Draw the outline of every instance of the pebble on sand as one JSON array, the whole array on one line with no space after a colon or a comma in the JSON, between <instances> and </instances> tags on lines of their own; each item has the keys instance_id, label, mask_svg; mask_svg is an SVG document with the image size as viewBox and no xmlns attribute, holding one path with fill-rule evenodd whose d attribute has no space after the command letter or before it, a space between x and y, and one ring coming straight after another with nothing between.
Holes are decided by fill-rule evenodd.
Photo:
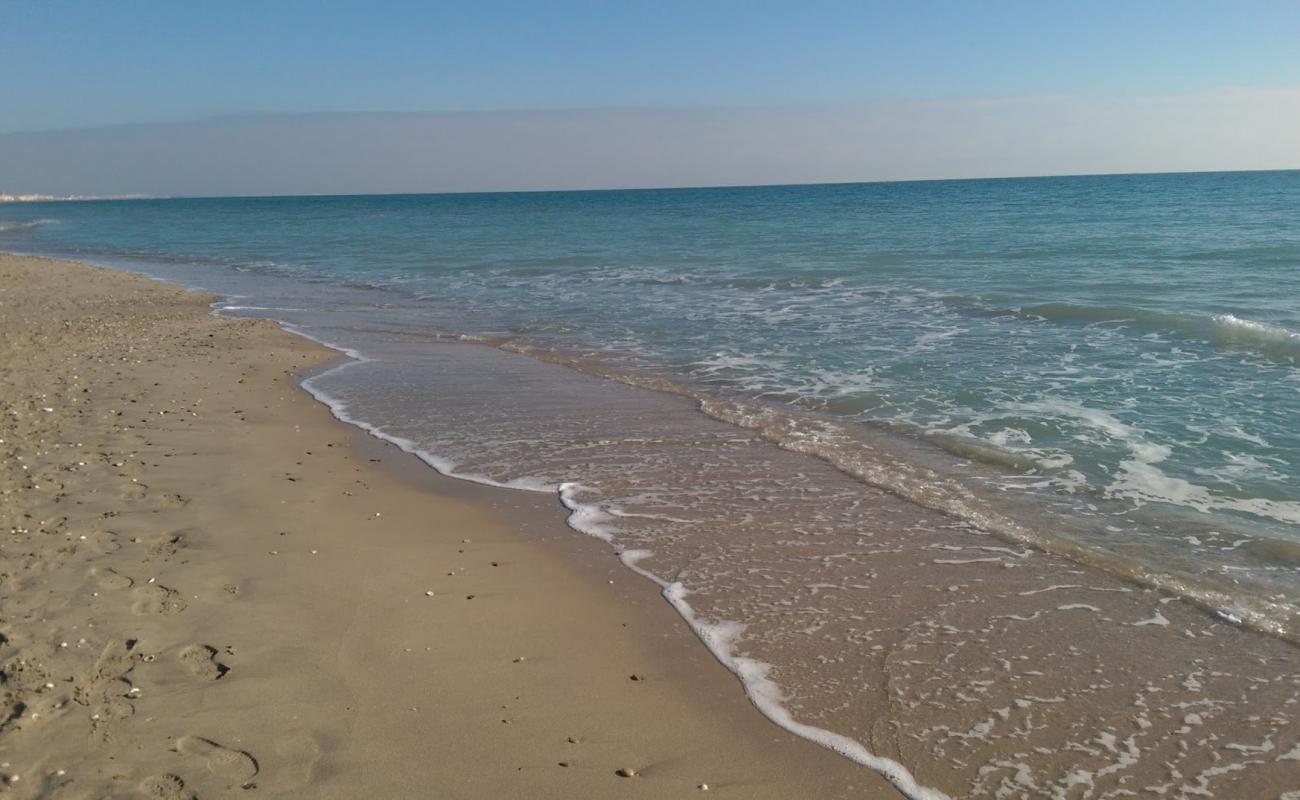
<instances>
[{"instance_id":1,"label":"pebble on sand","mask_svg":"<svg viewBox=\"0 0 1300 800\"><path fill-rule=\"evenodd\" d=\"M638 773L635 769L628 767L623 767L616 770L615 774L620 777L627 778L631 778L636 777Z\"/></svg>"}]
</instances>

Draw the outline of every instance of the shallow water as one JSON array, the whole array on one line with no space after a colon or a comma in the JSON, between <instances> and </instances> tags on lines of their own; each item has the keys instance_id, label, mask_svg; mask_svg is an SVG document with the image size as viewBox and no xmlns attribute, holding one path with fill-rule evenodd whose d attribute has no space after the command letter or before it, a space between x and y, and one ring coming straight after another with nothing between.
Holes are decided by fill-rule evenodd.
<instances>
[{"instance_id":1,"label":"shallow water","mask_svg":"<svg viewBox=\"0 0 1300 800\"><path fill-rule=\"evenodd\" d=\"M1300 173L1250 173L703 190L456 196L137 201L0 207L0 248L80 257L133 268L223 293L222 313L272 317L364 359L311 379L309 387L344 416L397 440L449 474L562 495L576 528L609 539L635 567L656 579L773 717L890 773L917 797L925 789L970 796L1268 796L1300 787L1297 728L1300 571Z\"/></svg>"}]
</instances>

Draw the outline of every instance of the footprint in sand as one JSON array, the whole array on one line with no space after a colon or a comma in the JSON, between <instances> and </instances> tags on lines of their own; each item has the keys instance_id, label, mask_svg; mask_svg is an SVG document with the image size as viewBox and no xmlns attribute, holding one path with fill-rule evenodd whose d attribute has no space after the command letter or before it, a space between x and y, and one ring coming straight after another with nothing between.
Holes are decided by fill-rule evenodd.
<instances>
[{"instance_id":1,"label":"footprint in sand","mask_svg":"<svg viewBox=\"0 0 1300 800\"><path fill-rule=\"evenodd\" d=\"M131 503L137 503L143 501L148 495L148 487L144 484L133 482L125 485L120 491L119 496L124 502Z\"/></svg>"},{"instance_id":2,"label":"footprint in sand","mask_svg":"<svg viewBox=\"0 0 1300 800\"><path fill-rule=\"evenodd\" d=\"M89 709L92 733L99 741L106 741L111 734L113 724L132 715L135 709L129 700L131 684L127 677L133 668L136 658L133 640L107 642L99 656L87 671L74 677L74 699Z\"/></svg>"},{"instance_id":3,"label":"footprint in sand","mask_svg":"<svg viewBox=\"0 0 1300 800\"><path fill-rule=\"evenodd\" d=\"M120 679L132 670L136 659L134 649L137 641L130 639L109 641L103 648L87 675L89 682L93 683Z\"/></svg>"},{"instance_id":4,"label":"footprint in sand","mask_svg":"<svg viewBox=\"0 0 1300 800\"><path fill-rule=\"evenodd\" d=\"M5 734L9 725L21 719L30 708L24 700L22 694L8 689L0 689L0 734Z\"/></svg>"},{"instance_id":5,"label":"footprint in sand","mask_svg":"<svg viewBox=\"0 0 1300 800\"><path fill-rule=\"evenodd\" d=\"M205 644L196 643L186 647L178 653L177 658L181 664L194 678L207 681L219 679L229 669L223 665L215 661L217 650Z\"/></svg>"},{"instance_id":6,"label":"footprint in sand","mask_svg":"<svg viewBox=\"0 0 1300 800\"><path fill-rule=\"evenodd\" d=\"M179 613L186 608L186 602L176 590L157 584L150 584L136 590L138 599L132 607L132 611L137 614L160 614L167 615Z\"/></svg>"},{"instance_id":7,"label":"footprint in sand","mask_svg":"<svg viewBox=\"0 0 1300 800\"><path fill-rule=\"evenodd\" d=\"M129 588L135 584L133 579L109 567L100 567L91 569L91 573L100 589L108 590L120 590Z\"/></svg>"},{"instance_id":8,"label":"footprint in sand","mask_svg":"<svg viewBox=\"0 0 1300 800\"><path fill-rule=\"evenodd\" d=\"M138 787L140 792L149 798L155 798L159 800L197 800L195 795L187 790L182 779L174 774L161 774L148 777L141 781Z\"/></svg>"},{"instance_id":9,"label":"footprint in sand","mask_svg":"<svg viewBox=\"0 0 1300 800\"><path fill-rule=\"evenodd\" d=\"M94 531L85 535L85 543L92 549L101 554L106 555L113 553L120 549L121 545L118 541L118 537L116 533L105 531Z\"/></svg>"},{"instance_id":10,"label":"footprint in sand","mask_svg":"<svg viewBox=\"0 0 1300 800\"><path fill-rule=\"evenodd\" d=\"M248 753L224 747L210 740L194 736L184 736L176 741L176 749L183 754L204 759L210 772L234 784L245 785L258 773L259 767L255 759Z\"/></svg>"},{"instance_id":11,"label":"footprint in sand","mask_svg":"<svg viewBox=\"0 0 1300 800\"><path fill-rule=\"evenodd\" d=\"M158 506L162 508L170 508L172 509L184 507L190 502L188 498L180 494L168 492L162 494L156 498Z\"/></svg>"},{"instance_id":12,"label":"footprint in sand","mask_svg":"<svg viewBox=\"0 0 1300 800\"><path fill-rule=\"evenodd\" d=\"M120 492L120 496L124 502L135 504L147 501L156 510L175 509L183 507L189 503L188 497L171 492L162 492L151 489L146 483L132 482L125 485Z\"/></svg>"},{"instance_id":13,"label":"footprint in sand","mask_svg":"<svg viewBox=\"0 0 1300 800\"><path fill-rule=\"evenodd\" d=\"M318 768L323 755L323 748L313 736L303 733L295 733L278 739L275 744L275 749L277 768L275 772L276 788L283 791L302 788L314 785L317 779Z\"/></svg>"},{"instance_id":14,"label":"footprint in sand","mask_svg":"<svg viewBox=\"0 0 1300 800\"><path fill-rule=\"evenodd\" d=\"M181 548L184 532L178 531L160 537L149 544L146 553L146 560L169 560Z\"/></svg>"}]
</instances>

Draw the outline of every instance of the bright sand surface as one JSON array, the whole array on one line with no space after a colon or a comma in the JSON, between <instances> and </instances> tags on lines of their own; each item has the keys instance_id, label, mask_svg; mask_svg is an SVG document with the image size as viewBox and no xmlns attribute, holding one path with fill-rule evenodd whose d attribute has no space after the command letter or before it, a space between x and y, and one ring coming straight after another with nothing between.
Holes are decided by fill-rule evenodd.
<instances>
[{"instance_id":1,"label":"bright sand surface","mask_svg":"<svg viewBox=\"0 0 1300 800\"><path fill-rule=\"evenodd\" d=\"M877 775L769 723L748 703L737 680L712 658L651 584L623 569L607 545L567 529L557 500L444 479L403 453L338 422L296 385L298 374L329 362L337 355L264 321L219 319L209 315L208 298L133 275L66 262L0 255L0 774L13 798L194 797L652 797L713 796L756 798L896 797Z\"/></svg>"}]
</instances>

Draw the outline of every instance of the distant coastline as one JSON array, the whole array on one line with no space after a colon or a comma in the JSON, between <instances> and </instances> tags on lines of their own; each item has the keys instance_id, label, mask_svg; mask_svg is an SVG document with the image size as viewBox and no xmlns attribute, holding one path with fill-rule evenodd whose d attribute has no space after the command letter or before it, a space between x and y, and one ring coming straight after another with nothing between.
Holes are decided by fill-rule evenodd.
<instances>
[{"instance_id":1,"label":"distant coastline","mask_svg":"<svg viewBox=\"0 0 1300 800\"><path fill-rule=\"evenodd\" d=\"M56 195L34 194L12 194L0 193L0 203L38 202L63 201L110 200L151 199L157 199L156 196L139 194L102 196L88 195Z\"/></svg>"}]
</instances>

